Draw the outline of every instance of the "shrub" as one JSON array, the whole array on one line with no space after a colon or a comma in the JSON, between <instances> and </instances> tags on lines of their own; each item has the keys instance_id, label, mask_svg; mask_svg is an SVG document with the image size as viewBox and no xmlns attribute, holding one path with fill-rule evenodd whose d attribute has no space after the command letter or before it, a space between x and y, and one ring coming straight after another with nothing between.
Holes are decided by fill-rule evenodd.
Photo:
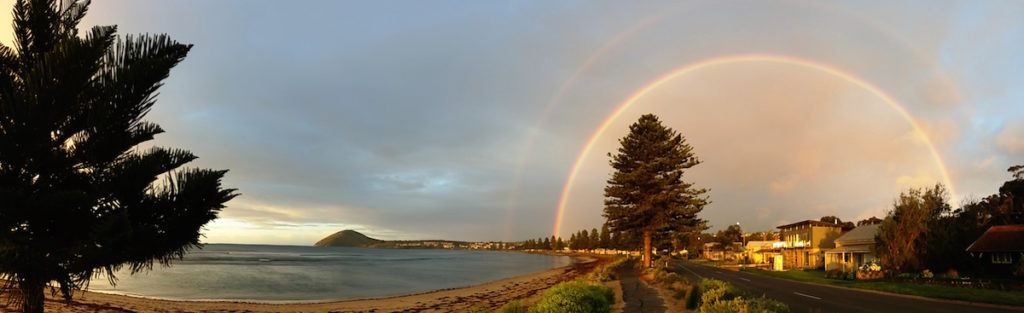
<instances>
[{"instance_id":1,"label":"shrub","mask_svg":"<svg viewBox=\"0 0 1024 313\"><path fill-rule=\"evenodd\" d=\"M514 300L502 306L497 312L504 313L528 313L528 307L518 300Z\"/></svg>"},{"instance_id":2,"label":"shrub","mask_svg":"<svg viewBox=\"0 0 1024 313\"><path fill-rule=\"evenodd\" d=\"M620 257L607 264L602 266L589 275L588 279L595 281L602 282L616 280L617 278L615 273L617 269L623 265L628 259L627 257Z\"/></svg>"},{"instance_id":3,"label":"shrub","mask_svg":"<svg viewBox=\"0 0 1024 313\"><path fill-rule=\"evenodd\" d=\"M884 273L880 271L857 271L855 277L858 280L873 280L880 279L882 278Z\"/></svg>"},{"instance_id":4,"label":"shrub","mask_svg":"<svg viewBox=\"0 0 1024 313\"><path fill-rule=\"evenodd\" d=\"M683 280L683 277L675 273L670 272L660 271L656 276L658 282L666 284L671 284Z\"/></svg>"},{"instance_id":5,"label":"shrub","mask_svg":"<svg viewBox=\"0 0 1024 313\"><path fill-rule=\"evenodd\" d=\"M545 313L577 313L600 312L610 312L610 306L614 301L614 293L611 288L604 286L592 285L582 281L569 282L561 283L545 291L543 297L535 306L531 308L530 312Z\"/></svg>"},{"instance_id":6,"label":"shrub","mask_svg":"<svg viewBox=\"0 0 1024 313\"><path fill-rule=\"evenodd\" d=\"M1023 257L1018 260L1018 261L1016 265L1014 266L1014 270L1013 275L1017 277L1024 278L1024 257Z\"/></svg>"},{"instance_id":7,"label":"shrub","mask_svg":"<svg viewBox=\"0 0 1024 313\"><path fill-rule=\"evenodd\" d=\"M789 307L778 301L761 297L748 299L738 298L726 301L722 301L709 305L702 305L698 311L702 313L735 313L790 312Z\"/></svg>"},{"instance_id":8,"label":"shrub","mask_svg":"<svg viewBox=\"0 0 1024 313\"><path fill-rule=\"evenodd\" d=\"M856 275L855 272L843 272L842 277L843 280L854 280L856 279Z\"/></svg>"},{"instance_id":9,"label":"shrub","mask_svg":"<svg viewBox=\"0 0 1024 313\"><path fill-rule=\"evenodd\" d=\"M675 289L675 290L672 295L673 298L677 300L683 299L685 298L687 293L687 289L683 288L685 289Z\"/></svg>"},{"instance_id":10,"label":"shrub","mask_svg":"<svg viewBox=\"0 0 1024 313\"><path fill-rule=\"evenodd\" d=\"M923 278L929 279L934 277L933 273L930 270L926 269L922 271L920 276Z\"/></svg>"},{"instance_id":11,"label":"shrub","mask_svg":"<svg viewBox=\"0 0 1024 313\"><path fill-rule=\"evenodd\" d=\"M701 289L695 285L690 285L686 292L685 298L686 308L692 310L697 309L700 304L700 300L702 296L701 293Z\"/></svg>"},{"instance_id":12,"label":"shrub","mask_svg":"<svg viewBox=\"0 0 1024 313\"><path fill-rule=\"evenodd\" d=\"M707 279L702 280L699 288L701 304L692 303L691 298L687 302L687 307L691 309L698 307L697 312L789 312L789 307L778 301L767 299L762 297L744 298L738 289L731 285L722 281Z\"/></svg>"},{"instance_id":13,"label":"shrub","mask_svg":"<svg viewBox=\"0 0 1024 313\"><path fill-rule=\"evenodd\" d=\"M464 312L468 313L488 313L492 312L486 307L482 306L478 306L476 307L471 308L468 310Z\"/></svg>"},{"instance_id":14,"label":"shrub","mask_svg":"<svg viewBox=\"0 0 1024 313\"><path fill-rule=\"evenodd\" d=\"M826 271L826 278L836 279L840 278L840 275L842 275L842 271L838 269L834 269L832 270Z\"/></svg>"},{"instance_id":15,"label":"shrub","mask_svg":"<svg viewBox=\"0 0 1024 313\"><path fill-rule=\"evenodd\" d=\"M958 279L959 278L959 274L957 270L953 268L951 268L947 270L945 274L946 278L954 279Z\"/></svg>"},{"instance_id":16,"label":"shrub","mask_svg":"<svg viewBox=\"0 0 1024 313\"><path fill-rule=\"evenodd\" d=\"M739 295L739 290L730 284L723 281L711 279L703 279L700 284L701 298L700 296L702 306L724 300L730 300Z\"/></svg>"}]
</instances>

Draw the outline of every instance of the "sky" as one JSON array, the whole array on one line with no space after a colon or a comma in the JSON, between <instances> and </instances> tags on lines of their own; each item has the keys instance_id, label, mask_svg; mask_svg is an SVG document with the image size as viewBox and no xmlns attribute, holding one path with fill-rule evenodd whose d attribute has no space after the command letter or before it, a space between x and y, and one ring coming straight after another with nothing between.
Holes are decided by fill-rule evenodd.
<instances>
[{"instance_id":1,"label":"sky","mask_svg":"<svg viewBox=\"0 0 1024 313\"><path fill-rule=\"evenodd\" d=\"M603 188L611 172L608 155L640 115L651 112L685 137L703 163L689 170L684 178L709 191L712 203L699 214L715 230L737 222L747 231L769 230L786 223L832 215L851 221L885 214L901 191L941 183L952 186L954 203L990 195L1008 178L1007 167L1024 163L1024 31L1024 1L642 1L400 1L96 0L81 26L117 24L121 34L166 33L178 41L195 45L186 60L173 70L148 118L166 129L152 144L188 149L200 157L188 166L229 170L224 183L241 191L205 230L203 242L309 245L335 231L351 228L382 239L520 240L552 235L561 206L560 235L602 226ZM0 23L0 42L10 45L13 35L10 23ZM0 19L9 21L13 0L0 0Z\"/></svg>"}]
</instances>

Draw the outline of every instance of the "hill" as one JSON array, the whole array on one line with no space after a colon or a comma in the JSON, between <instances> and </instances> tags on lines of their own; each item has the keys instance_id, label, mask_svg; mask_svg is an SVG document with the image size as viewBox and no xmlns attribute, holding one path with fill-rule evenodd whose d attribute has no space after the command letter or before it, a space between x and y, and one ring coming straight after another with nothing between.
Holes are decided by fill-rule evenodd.
<instances>
[{"instance_id":1,"label":"hill","mask_svg":"<svg viewBox=\"0 0 1024 313\"><path fill-rule=\"evenodd\" d=\"M383 241L366 236L354 230L343 230L325 237L314 244L315 247L371 247L383 242Z\"/></svg>"},{"instance_id":2,"label":"hill","mask_svg":"<svg viewBox=\"0 0 1024 313\"><path fill-rule=\"evenodd\" d=\"M355 247L378 248L415 249L421 248L432 249L466 249L471 247L471 243L459 241L439 240L380 240L372 238L353 230L344 230L335 233L324 238L315 243L313 247Z\"/></svg>"}]
</instances>

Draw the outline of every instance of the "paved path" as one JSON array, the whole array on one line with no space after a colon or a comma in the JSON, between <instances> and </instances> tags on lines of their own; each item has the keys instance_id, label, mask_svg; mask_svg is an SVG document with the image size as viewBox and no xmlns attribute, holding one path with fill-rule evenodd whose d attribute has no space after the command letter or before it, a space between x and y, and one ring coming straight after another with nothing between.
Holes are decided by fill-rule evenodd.
<instances>
[{"instance_id":1,"label":"paved path","mask_svg":"<svg viewBox=\"0 0 1024 313\"><path fill-rule=\"evenodd\" d=\"M626 264L617 269L617 274L620 279L625 305L623 313L657 313L666 312L666 308L664 302L661 298L656 290L640 279L632 264Z\"/></svg>"},{"instance_id":2,"label":"paved path","mask_svg":"<svg viewBox=\"0 0 1024 313\"><path fill-rule=\"evenodd\" d=\"M1012 308L982 305L959 302L912 298L805 283L699 265L678 260L673 266L673 270L690 278L712 278L726 281L741 289L756 295L762 295L786 303L794 313L811 312L906 312L939 313L949 312L956 313L979 312L1024 312L1024 308Z\"/></svg>"}]
</instances>

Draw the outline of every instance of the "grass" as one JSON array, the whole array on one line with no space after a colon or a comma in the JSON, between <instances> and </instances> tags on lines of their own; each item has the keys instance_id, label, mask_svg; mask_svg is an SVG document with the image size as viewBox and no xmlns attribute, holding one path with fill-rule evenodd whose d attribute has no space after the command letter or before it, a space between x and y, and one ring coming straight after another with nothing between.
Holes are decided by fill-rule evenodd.
<instances>
[{"instance_id":1,"label":"grass","mask_svg":"<svg viewBox=\"0 0 1024 313\"><path fill-rule=\"evenodd\" d=\"M719 266L727 264L733 264L736 262L729 262L712 260L704 259L700 258L702 259L693 259L689 260L689 262L708 266Z\"/></svg>"},{"instance_id":2,"label":"grass","mask_svg":"<svg viewBox=\"0 0 1024 313\"><path fill-rule=\"evenodd\" d=\"M882 280L870 281L862 281L856 280L850 281L825 278L825 272L820 270L810 271L791 270L778 272L753 269L746 269L742 271L764 276L793 280L853 288L865 289L893 293L954 300L1018 306L1024 306L1024 292L937 285L920 284L905 282L895 282Z\"/></svg>"}]
</instances>

